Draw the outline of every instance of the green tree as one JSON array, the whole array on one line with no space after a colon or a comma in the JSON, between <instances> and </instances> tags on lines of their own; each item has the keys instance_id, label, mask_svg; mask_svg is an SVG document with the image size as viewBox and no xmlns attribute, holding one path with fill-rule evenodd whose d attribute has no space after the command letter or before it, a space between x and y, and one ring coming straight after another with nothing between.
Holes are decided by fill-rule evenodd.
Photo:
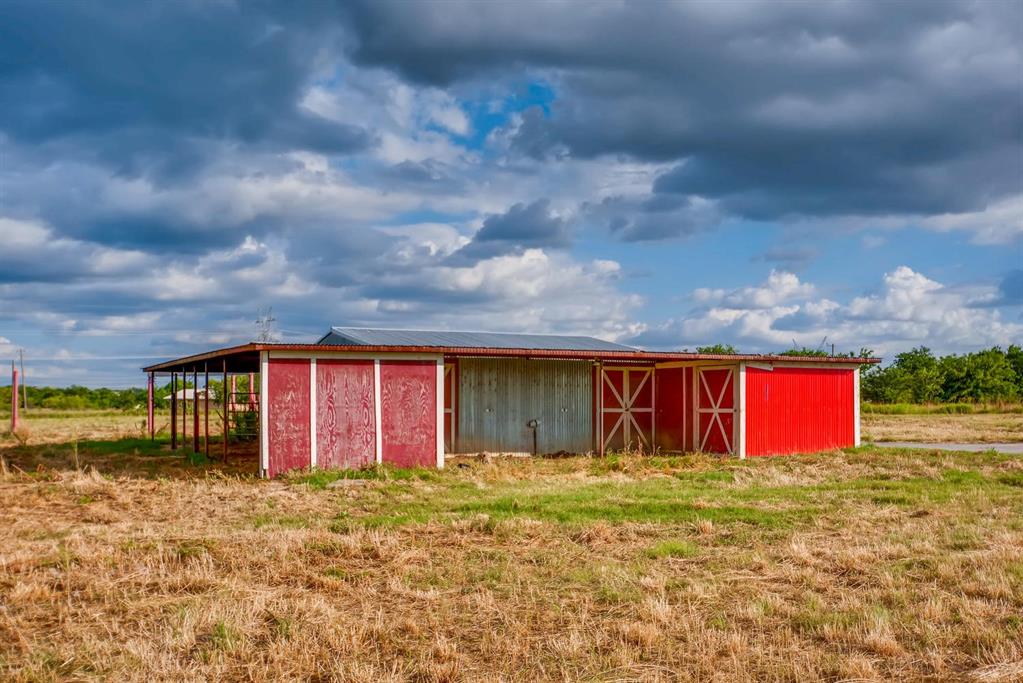
<instances>
[{"instance_id":1,"label":"green tree","mask_svg":"<svg viewBox=\"0 0 1023 683\"><path fill-rule=\"evenodd\" d=\"M1018 345L1010 345L1006 352L1006 359L1014 371L1016 378L1017 395L1023 397L1023 349Z\"/></svg>"},{"instance_id":2,"label":"green tree","mask_svg":"<svg viewBox=\"0 0 1023 683\"><path fill-rule=\"evenodd\" d=\"M894 366L901 371L901 380L905 383L904 392L907 396L909 401L917 403L940 401L944 376L938 361L928 347L921 346L899 354L895 357Z\"/></svg>"},{"instance_id":3,"label":"green tree","mask_svg":"<svg viewBox=\"0 0 1023 683\"><path fill-rule=\"evenodd\" d=\"M729 344L715 344L713 345L696 347L696 353L707 354L721 354L734 355L739 353L735 347Z\"/></svg>"}]
</instances>

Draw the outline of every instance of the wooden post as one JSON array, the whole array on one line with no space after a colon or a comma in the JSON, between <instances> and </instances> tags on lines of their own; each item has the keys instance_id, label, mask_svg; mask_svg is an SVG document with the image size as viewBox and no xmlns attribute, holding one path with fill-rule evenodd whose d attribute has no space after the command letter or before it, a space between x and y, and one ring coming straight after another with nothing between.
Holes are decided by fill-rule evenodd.
<instances>
[{"instance_id":1,"label":"wooden post","mask_svg":"<svg viewBox=\"0 0 1023 683\"><path fill-rule=\"evenodd\" d=\"M12 433L16 432L19 425L18 410L19 406L18 385L18 372L15 366L15 362L12 360L11 369L12 373L11 388L11 415L10 428Z\"/></svg>"},{"instance_id":2,"label":"wooden post","mask_svg":"<svg viewBox=\"0 0 1023 683\"><path fill-rule=\"evenodd\" d=\"M199 429L198 396L197 392L198 388L198 379L197 368L193 365L193 453L199 453Z\"/></svg>"},{"instance_id":3,"label":"wooden post","mask_svg":"<svg viewBox=\"0 0 1023 683\"><path fill-rule=\"evenodd\" d=\"M207 459L209 458L209 376L208 363L204 363L204 372L205 376L204 383L204 453Z\"/></svg>"},{"instance_id":4,"label":"wooden post","mask_svg":"<svg viewBox=\"0 0 1023 683\"><path fill-rule=\"evenodd\" d=\"M154 373L150 372L148 375L147 388L147 420L150 439L153 440L155 435L154 412Z\"/></svg>"},{"instance_id":5,"label":"wooden post","mask_svg":"<svg viewBox=\"0 0 1023 683\"><path fill-rule=\"evenodd\" d=\"M226 464L228 453L229 427L229 413L228 394L227 390L228 384L226 357L223 360L223 380L222 391L223 395L222 399L223 409L223 442L222 446L223 450L223 459Z\"/></svg>"},{"instance_id":6,"label":"wooden post","mask_svg":"<svg viewBox=\"0 0 1023 683\"><path fill-rule=\"evenodd\" d=\"M177 445L177 373L171 372L171 406L170 404L171 417L170 421L171 425L171 449L176 451Z\"/></svg>"},{"instance_id":7,"label":"wooden post","mask_svg":"<svg viewBox=\"0 0 1023 683\"><path fill-rule=\"evenodd\" d=\"M254 377L255 373L250 372L248 375L248 409L252 410L255 403L255 397L256 395L254 389Z\"/></svg>"},{"instance_id":8,"label":"wooden post","mask_svg":"<svg viewBox=\"0 0 1023 683\"><path fill-rule=\"evenodd\" d=\"M230 378L230 402L232 407L236 409L238 404L236 399L237 395L237 376L233 374Z\"/></svg>"}]
</instances>

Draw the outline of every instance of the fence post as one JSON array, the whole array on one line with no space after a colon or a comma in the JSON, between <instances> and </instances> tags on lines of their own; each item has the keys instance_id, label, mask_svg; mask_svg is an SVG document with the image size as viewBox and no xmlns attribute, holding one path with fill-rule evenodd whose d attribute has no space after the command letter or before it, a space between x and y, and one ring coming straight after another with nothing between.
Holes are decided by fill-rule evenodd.
<instances>
[{"instance_id":1,"label":"fence post","mask_svg":"<svg viewBox=\"0 0 1023 683\"><path fill-rule=\"evenodd\" d=\"M148 375L147 390L147 418L149 435L152 442L155 436L154 409L154 373L150 372Z\"/></svg>"},{"instance_id":2,"label":"fence post","mask_svg":"<svg viewBox=\"0 0 1023 683\"><path fill-rule=\"evenodd\" d=\"M18 407L19 409L18 382L18 372L13 360L11 366L12 373L11 388L11 422L10 426L12 434L17 431L19 424Z\"/></svg>"}]
</instances>

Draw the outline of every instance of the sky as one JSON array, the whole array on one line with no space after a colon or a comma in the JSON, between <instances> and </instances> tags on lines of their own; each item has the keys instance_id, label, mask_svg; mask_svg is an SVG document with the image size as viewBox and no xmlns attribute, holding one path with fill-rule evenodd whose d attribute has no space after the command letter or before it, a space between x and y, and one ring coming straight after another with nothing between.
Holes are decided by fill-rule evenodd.
<instances>
[{"instance_id":1,"label":"sky","mask_svg":"<svg viewBox=\"0 0 1023 683\"><path fill-rule=\"evenodd\" d=\"M796 345L891 355L922 344L944 354L1023 342L1023 3L1015 1L837 2L372 2L318 3L201 1L80 3L4 0L0 13L0 360L24 351L29 382L38 385L141 386L143 364L255 339L259 311L271 307L280 341L314 341L334 325L587 334L649 349L684 349L723 342L749 352L775 352Z\"/></svg>"}]
</instances>

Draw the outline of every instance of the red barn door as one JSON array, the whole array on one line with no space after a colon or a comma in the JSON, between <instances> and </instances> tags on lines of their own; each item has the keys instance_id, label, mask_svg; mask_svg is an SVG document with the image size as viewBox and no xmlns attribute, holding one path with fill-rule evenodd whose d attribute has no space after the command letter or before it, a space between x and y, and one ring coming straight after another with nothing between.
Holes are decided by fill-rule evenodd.
<instances>
[{"instance_id":1,"label":"red barn door","mask_svg":"<svg viewBox=\"0 0 1023 683\"><path fill-rule=\"evenodd\" d=\"M395 361L381 360L380 365L382 448L382 461L403 467L426 466L431 467L438 465L437 429L443 429L437 418L437 364L433 361Z\"/></svg>"},{"instance_id":2,"label":"red barn door","mask_svg":"<svg viewBox=\"0 0 1023 683\"><path fill-rule=\"evenodd\" d=\"M601 385L602 391L601 425L604 450L622 450L628 448L650 449L653 442L654 382L652 368L603 368Z\"/></svg>"},{"instance_id":3,"label":"red barn door","mask_svg":"<svg viewBox=\"0 0 1023 683\"><path fill-rule=\"evenodd\" d=\"M656 398L655 425L657 447L667 451L687 451L692 449L693 417L692 400L694 367L670 367L656 369L655 394Z\"/></svg>"},{"instance_id":4,"label":"red barn door","mask_svg":"<svg viewBox=\"0 0 1023 683\"><path fill-rule=\"evenodd\" d=\"M718 453L735 453L735 397L734 392L735 370L731 368L699 368L697 372L697 422L698 426L696 447L698 451Z\"/></svg>"},{"instance_id":5,"label":"red barn door","mask_svg":"<svg viewBox=\"0 0 1023 683\"><path fill-rule=\"evenodd\" d=\"M317 467L322 468L361 468L375 464L375 445L376 435L375 412L374 365L373 360L322 360L317 361L316 370L317 391L316 414Z\"/></svg>"},{"instance_id":6,"label":"red barn door","mask_svg":"<svg viewBox=\"0 0 1023 683\"><path fill-rule=\"evenodd\" d=\"M310 412L310 361L306 359L270 359L268 365L268 404L268 460L267 475L273 477L288 470L309 467L311 463Z\"/></svg>"}]
</instances>

